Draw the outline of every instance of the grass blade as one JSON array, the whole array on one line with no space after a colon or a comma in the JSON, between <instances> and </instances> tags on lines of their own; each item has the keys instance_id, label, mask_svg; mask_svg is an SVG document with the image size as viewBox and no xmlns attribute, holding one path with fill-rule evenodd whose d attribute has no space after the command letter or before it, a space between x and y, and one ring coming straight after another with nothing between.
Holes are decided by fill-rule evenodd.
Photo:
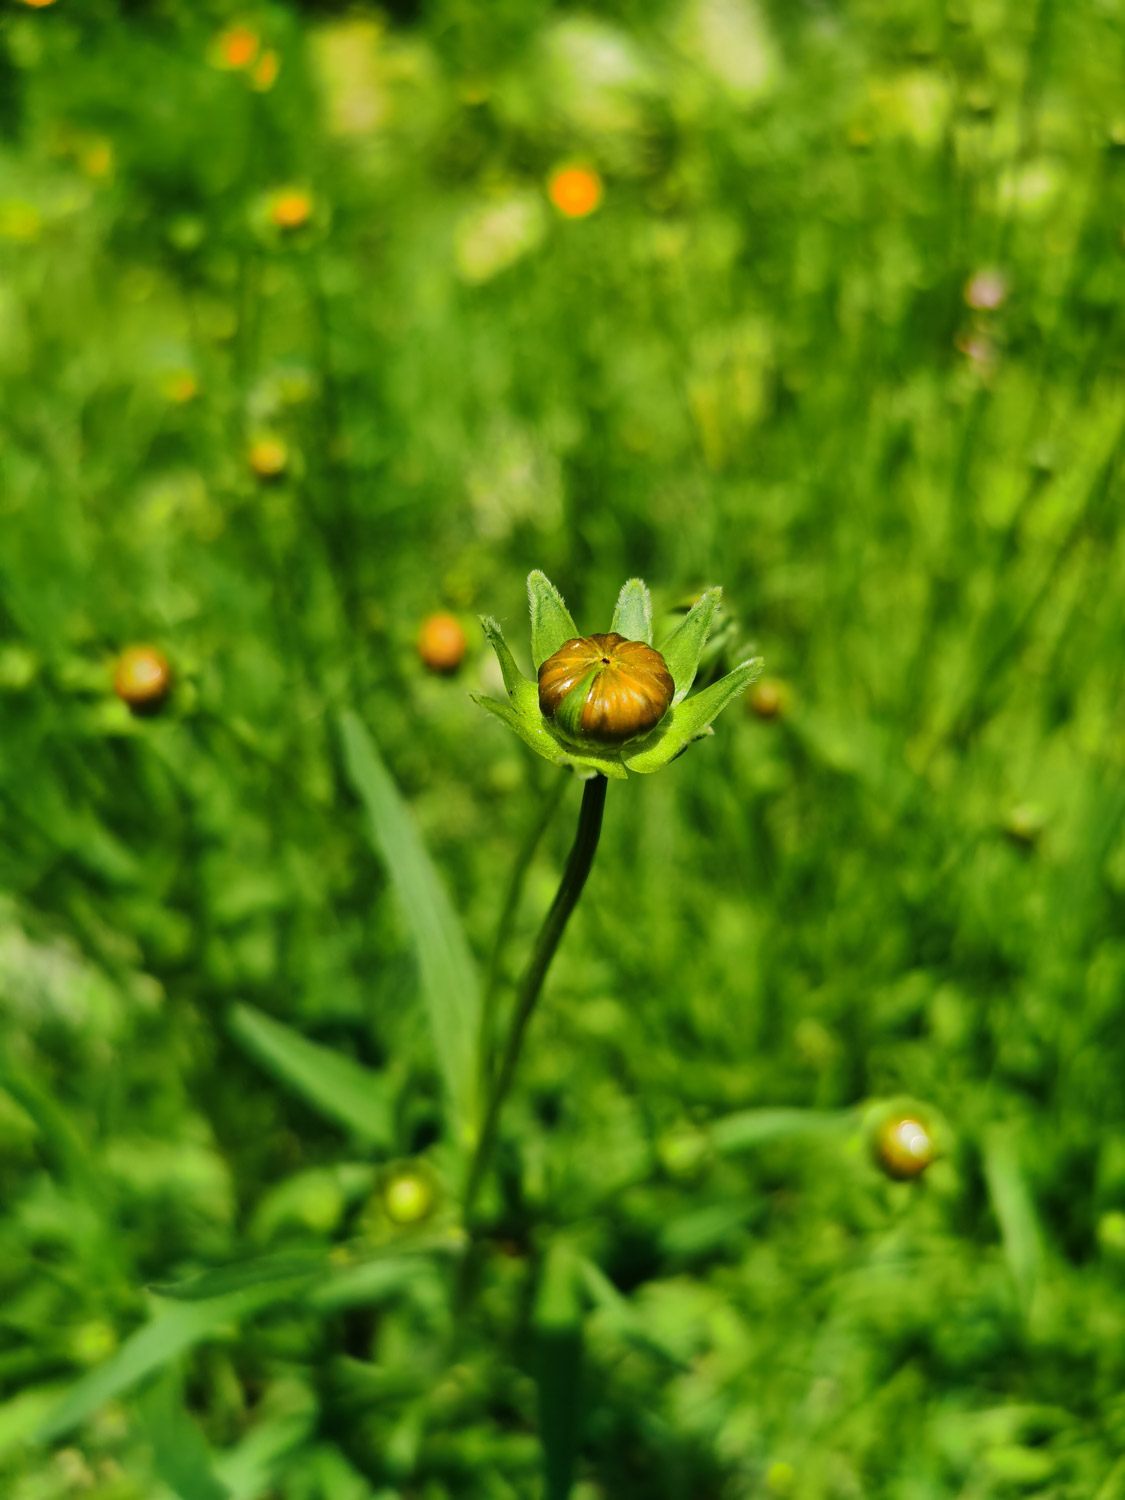
<instances>
[{"instance_id":1,"label":"grass blade","mask_svg":"<svg viewBox=\"0 0 1125 1500\"><path fill-rule=\"evenodd\" d=\"M180 1383L171 1371L141 1395L139 1403L140 1414L153 1448L153 1462L157 1475L180 1500L229 1500L230 1492L214 1475L210 1451L201 1432L184 1407Z\"/></svg>"},{"instance_id":2,"label":"grass blade","mask_svg":"<svg viewBox=\"0 0 1125 1500\"><path fill-rule=\"evenodd\" d=\"M1014 1139L1006 1129L997 1126L986 1136L983 1153L983 1168L994 1212L1000 1227L1003 1247L1022 1308L1026 1312L1030 1304L1039 1275L1042 1251L1038 1217L1020 1165Z\"/></svg>"},{"instance_id":3,"label":"grass blade","mask_svg":"<svg viewBox=\"0 0 1125 1500\"><path fill-rule=\"evenodd\" d=\"M811 1133L844 1133L854 1126L856 1116L851 1112L828 1112L795 1108L760 1108L741 1112L713 1122L709 1128L710 1138L716 1150L722 1154L734 1153L778 1140Z\"/></svg>"},{"instance_id":4,"label":"grass blade","mask_svg":"<svg viewBox=\"0 0 1125 1500\"><path fill-rule=\"evenodd\" d=\"M231 1293L268 1285L278 1281L291 1281L313 1275L331 1265L329 1252L322 1251L292 1252L261 1256L204 1272L177 1282L154 1284L148 1289L159 1297L180 1302L197 1302L226 1296Z\"/></svg>"},{"instance_id":5,"label":"grass blade","mask_svg":"<svg viewBox=\"0 0 1125 1500\"><path fill-rule=\"evenodd\" d=\"M546 1500L568 1500L572 1488L580 1434L580 1394L583 1339L583 1306L580 1262L566 1241L556 1238L546 1254L534 1317L538 1349L539 1424L543 1448Z\"/></svg>"},{"instance_id":6,"label":"grass blade","mask_svg":"<svg viewBox=\"0 0 1125 1500\"><path fill-rule=\"evenodd\" d=\"M477 1049L481 1011L479 980L462 926L424 846L408 808L363 725L352 712L344 712L340 720L345 764L350 781L365 807L369 837L387 865L412 932L437 1055L451 1106L456 1138L467 1143L476 1124L477 1084Z\"/></svg>"},{"instance_id":7,"label":"grass blade","mask_svg":"<svg viewBox=\"0 0 1125 1500\"><path fill-rule=\"evenodd\" d=\"M152 1320L135 1331L106 1362L81 1377L63 1397L38 1430L39 1441L51 1441L90 1418L98 1409L224 1326L287 1294L291 1283L281 1282L204 1301L176 1303L160 1310Z\"/></svg>"},{"instance_id":8,"label":"grass blade","mask_svg":"<svg viewBox=\"0 0 1125 1500\"><path fill-rule=\"evenodd\" d=\"M254 1059L284 1085L299 1095L307 1104L354 1134L361 1141L371 1146L388 1147L392 1138L392 1116L389 1092L384 1078L351 1059L310 1040L291 1027L245 1004L235 1006L229 1015L229 1029Z\"/></svg>"}]
</instances>

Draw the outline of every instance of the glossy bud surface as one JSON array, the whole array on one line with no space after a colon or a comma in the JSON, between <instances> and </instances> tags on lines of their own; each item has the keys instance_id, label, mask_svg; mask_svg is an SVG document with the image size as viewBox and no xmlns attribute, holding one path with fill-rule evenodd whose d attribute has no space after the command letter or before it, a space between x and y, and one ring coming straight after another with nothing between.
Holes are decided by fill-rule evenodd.
<instances>
[{"instance_id":1,"label":"glossy bud surface","mask_svg":"<svg viewBox=\"0 0 1125 1500\"><path fill-rule=\"evenodd\" d=\"M171 670L164 654L152 646L138 646L127 649L118 660L114 677L114 690L135 714L152 713L162 705L171 687Z\"/></svg>"},{"instance_id":2,"label":"glossy bud surface","mask_svg":"<svg viewBox=\"0 0 1125 1500\"><path fill-rule=\"evenodd\" d=\"M897 1181L911 1180L921 1175L934 1159L935 1149L930 1132L918 1119L908 1116L890 1118L880 1129L875 1143L876 1157L886 1174Z\"/></svg>"},{"instance_id":3,"label":"glossy bud surface","mask_svg":"<svg viewBox=\"0 0 1125 1500\"><path fill-rule=\"evenodd\" d=\"M617 745L655 728L671 706L675 685L661 654L651 647L613 632L569 640L540 666L538 676L538 696L540 711L570 737Z\"/></svg>"}]
</instances>

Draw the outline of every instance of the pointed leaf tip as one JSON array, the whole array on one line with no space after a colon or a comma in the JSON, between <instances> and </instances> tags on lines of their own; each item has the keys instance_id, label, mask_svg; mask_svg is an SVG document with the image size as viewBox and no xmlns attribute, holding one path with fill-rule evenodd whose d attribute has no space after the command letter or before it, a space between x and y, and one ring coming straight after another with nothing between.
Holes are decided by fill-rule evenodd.
<instances>
[{"instance_id":1,"label":"pointed leaf tip","mask_svg":"<svg viewBox=\"0 0 1125 1500\"><path fill-rule=\"evenodd\" d=\"M535 570L528 576L527 585L531 618L531 637L533 665L536 670L568 640L578 637L579 632L559 592L540 570Z\"/></svg>"},{"instance_id":2,"label":"pointed leaf tip","mask_svg":"<svg viewBox=\"0 0 1125 1500\"><path fill-rule=\"evenodd\" d=\"M611 630L630 640L640 641L652 645L652 608L649 590L640 578L632 578L623 585L619 595L612 623Z\"/></svg>"},{"instance_id":3,"label":"pointed leaf tip","mask_svg":"<svg viewBox=\"0 0 1125 1500\"><path fill-rule=\"evenodd\" d=\"M674 705L680 703L690 690L698 668L698 663L722 595L722 588L716 587L705 591L682 621L659 648L675 684Z\"/></svg>"}]
</instances>

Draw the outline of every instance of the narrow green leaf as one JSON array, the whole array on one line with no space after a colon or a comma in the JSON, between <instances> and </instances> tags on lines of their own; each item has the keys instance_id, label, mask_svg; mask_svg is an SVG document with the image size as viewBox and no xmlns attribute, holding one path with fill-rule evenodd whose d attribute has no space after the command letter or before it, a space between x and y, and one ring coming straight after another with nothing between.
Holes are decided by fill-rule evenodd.
<instances>
[{"instance_id":1,"label":"narrow green leaf","mask_svg":"<svg viewBox=\"0 0 1125 1500\"><path fill-rule=\"evenodd\" d=\"M647 644L652 645L652 606L649 590L640 578L632 578L625 583L620 592L612 622L611 630L630 640L642 641Z\"/></svg>"},{"instance_id":2,"label":"narrow green leaf","mask_svg":"<svg viewBox=\"0 0 1125 1500\"><path fill-rule=\"evenodd\" d=\"M536 670L568 640L579 637L579 632L560 594L541 571L535 570L528 577L527 584L531 618L531 639L533 664Z\"/></svg>"},{"instance_id":3,"label":"narrow green leaf","mask_svg":"<svg viewBox=\"0 0 1125 1500\"><path fill-rule=\"evenodd\" d=\"M763 664L761 657L742 664L724 677L692 698L674 707L657 728L637 744L636 749L624 748L621 757L629 771L646 774L659 770L681 753L692 742L710 733L710 725L731 699L742 692L761 672Z\"/></svg>"},{"instance_id":4,"label":"narrow green leaf","mask_svg":"<svg viewBox=\"0 0 1125 1500\"><path fill-rule=\"evenodd\" d=\"M104 1194L105 1188L91 1159L87 1142L71 1120L66 1110L26 1067L16 1066L5 1054L0 1054L0 1084L33 1121L54 1161L56 1167L69 1181L97 1198Z\"/></svg>"},{"instance_id":5,"label":"narrow green leaf","mask_svg":"<svg viewBox=\"0 0 1125 1500\"><path fill-rule=\"evenodd\" d=\"M986 1136L983 1152L983 1168L994 1212L1000 1227L1004 1251L1021 1304L1025 1312L1030 1304L1039 1275L1042 1256L1042 1245L1037 1214L1021 1168L1014 1139L1005 1127L995 1127Z\"/></svg>"},{"instance_id":6,"label":"narrow green leaf","mask_svg":"<svg viewBox=\"0 0 1125 1500\"><path fill-rule=\"evenodd\" d=\"M464 931L420 837L409 810L363 725L352 712L344 712L339 720L349 780L365 805L368 835L386 862L412 932L432 1034L452 1113L455 1137L463 1144L469 1141L475 1128L478 1078L477 1045L481 1012L479 981Z\"/></svg>"},{"instance_id":7,"label":"narrow green leaf","mask_svg":"<svg viewBox=\"0 0 1125 1500\"><path fill-rule=\"evenodd\" d=\"M184 1408L181 1383L170 1369L140 1396L138 1403L139 1412L153 1449L153 1465L157 1475L180 1500L229 1500L230 1492L214 1475L210 1451L203 1434Z\"/></svg>"},{"instance_id":8,"label":"narrow green leaf","mask_svg":"<svg viewBox=\"0 0 1125 1500\"><path fill-rule=\"evenodd\" d=\"M690 690L696 674L700 657L722 594L721 588L716 587L705 592L677 627L658 648L675 682L674 705L682 701Z\"/></svg>"},{"instance_id":9,"label":"narrow green leaf","mask_svg":"<svg viewBox=\"0 0 1125 1500\"><path fill-rule=\"evenodd\" d=\"M291 1283L278 1282L202 1302L176 1303L161 1309L152 1320L134 1332L108 1360L79 1379L67 1392L39 1429L39 1441L51 1441L88 1419L107 1402L117 1397L197 1343L231 1323L288 1294Z\"/></svg>"},{"instance_id":10,"label":"narrow green leaf","mask_svg":"<svg viewBox=\"0 0 1125 1500\"><path fill-rule=\"evenodd\" d=\"M494 618L481 616L480 621L486 638L496 654L509 698L516 709L524 709L533 697L538 709L537 686L521 674L499 624Z\"/></svg>"},{"instance_id":11,"label":"narrow green leaf","mask_svg":"<svg viewBox=\"0 0 1125 1500\"><path fill-rule=\"evenodd\" d=\"M215 1457L215 1470L235 1500L260 1500L265 1494L276 1494L281 1480L289 1481L297 1452L305 1447L316 1425L317 1406L315 1397L305 1384L282 1378L266 1391L264 1399L256 1410L254 1423L236 1446Z\"/></svg>"},{"instance_id":12,"label":"narrow green leaf","mask_svg":"<svg viewBox=\"0 0 1125 1500\"><path fill-rule=\"evenodd\" d=\"M291 1027L243 1003L232 1008L228 1023L230 1031L262 1067L316 1110L353 1133L360 1140L372 1146L387 1147L392 1141L392 1115L390 1093L385 1078L351 1059L306 1038Z\"/></svg>"},{"instance_id":13,"label":"narrow green leaf","mask_svg":"<svg viewBox=\"0 0 1125 1500\"><path fill-rule=\"evenodd\" d=\"M713 1122L708 1132L715 1149L722 1154L735 1153L777 1140L812 1133L843 1135L855 1127L854 1115L850 1111L830 1112L792 1108L764 1108L743 1111Z\"/></svg>"},{"instance_id":14,"label":"narrow green leaf","mask_svg":"<svg viewBox=\"0 0 1125 1500\"><path fill-rule=\"evenodd\" d=\"M396 1247L390 1248L385 1256L370 1258L360 1264L340 1268L328 1279L313 1289L309 1297L310 1305L325 1313L358 1306L375 1306L396 1296L408 1286L426 1278L433 1279L435 1261L419 1251L407 1254Z\"/></svg>"},{"instance_id":15,"label":"narrow green leaf","mask_svg":"<svg viewBox=\"0 0 1125 1500\"><path fill-rule=\"evenodd\" d=\"M580 1261L566 1241L560 1238L552 1243L545 1258L534 1314L538 1359L539 1423L544 1456L545 1500L568 1500L572 1489L580 1436L580 1396L583 1338L583 1306Z\"/></svg>"},{"instance_id":16,"label":"narrow green leaf","mask_svg":"<svg viewBox=\"0 0 1125 1500\"><path fill-rule=\"evenodd\" d=\"M327 1269L331 1264L329 1252L324 1249L261 1256L213 1269L178 1282L154 1284L148 1289L161 1298L183 1302L196 1302L227 1296L233 1292L269 1285L274 1282L300 1280Z\"/></svg>"}]
</instances>

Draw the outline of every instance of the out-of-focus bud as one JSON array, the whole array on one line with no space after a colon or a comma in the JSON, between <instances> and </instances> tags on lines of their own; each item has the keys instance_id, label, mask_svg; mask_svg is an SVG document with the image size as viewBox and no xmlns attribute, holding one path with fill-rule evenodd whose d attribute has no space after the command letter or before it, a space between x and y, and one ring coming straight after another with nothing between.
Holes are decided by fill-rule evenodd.
<instances>
[{"instance_id":1,"label":"out-of-focus bud","mask_svg":"<svg viewBox=\"0 0 1125 1500\"><path fill-rule=\"evenodd\" d=\"M420 660L429 671L441 675L450 675L456 672L463 660L467 646L467 638L459 621L449 613L440 612L428 616L423 623L418 635L416 645Z\"/></svg>"},{"instance_id":2,"label":"out-of-focus bud","mask_svg":"<svg viewBox=\"0 0 1125 1500\"><path fill-rule=\"evenodd\" d=\"M764 720L771 720L784 717L791 699L791 693L787 684L777 679L767 678L759 681L751 689L747 697L748 707L755 716Z\"/></svg>"},{"instance_id":3,"label":"out-of-focus bud","mask_svg":"<svg viewBox=\"0 0 1125 1500\"><path fill-rule=\"evenodd\" d=\"M590 167L579 165L568 165L555 170L548 179L548 195L557 211L567 218L584 218L593 213L600 205L603 195L603 184L600 175Z\"/></svg>"},{"instance_id":4,"label":"out-of-focus bud","mask_svg":"<svg viewBox=\"0 0 1125 1500\"><path fill-rule=\"evenodd\" d=\"M124 651L118 660L114 676L114 691L136 716L145 716L158 712L168 697L172 683L172 675L167 659L157 648L148 645L131 647Z\"/></svg>"},{"instance_id":5,"label":"out-of-focus bud","mask_svg":"<svg viewBox=\"0 0 1125 1500\"><path fill-rule=\"evenodd\" d=\"M268 480L279 478L289 466L289 455L288 448L284 440L276 436L260 436L251 443L247 456L250 467L258 478Z\"/></svg>"},{"instance_id":6,"label":"out-of-focus bud","mask_svg":"<svg viewBox=\"0 0 1125 1500\"><path fill-rule=\"evenodd\" d=\"M291 231L301 228L309 222L313 212L313 199L309 193L299 188L287 188L274 193L269 202L269 217L273 224L281 230Z\"/></svg>"},{"instance_id":7,"label":"out-of-focus bud","mask_svg":"<svg viewBox=\"0 0 1125 1500\"><path fill-rule=\"evenodd\" d=\"M897 1181L908 1181L919 1177L934 1160L936 1153L932 1137L927 1127L917 1117L896 1114L887 1118L877 1132L874 1143L874 1152L876 1160L886 1175Z\"/></svg>"},{"instance_id":8,"label":"out-of-focus bud","mask_svg":"<svg viewBox=\"0 0 1125 1500\"><path fill-rule=\"evenodd\" d=\"M427 1170L413 1166L404 1166L394 1170L384 1181L380 1190L383 1209L388 1219L398 1227L410 1227L423 1221L431 1215L436 1205L437 1193L435 1182Z\"/></svg>"}]
</instances>

